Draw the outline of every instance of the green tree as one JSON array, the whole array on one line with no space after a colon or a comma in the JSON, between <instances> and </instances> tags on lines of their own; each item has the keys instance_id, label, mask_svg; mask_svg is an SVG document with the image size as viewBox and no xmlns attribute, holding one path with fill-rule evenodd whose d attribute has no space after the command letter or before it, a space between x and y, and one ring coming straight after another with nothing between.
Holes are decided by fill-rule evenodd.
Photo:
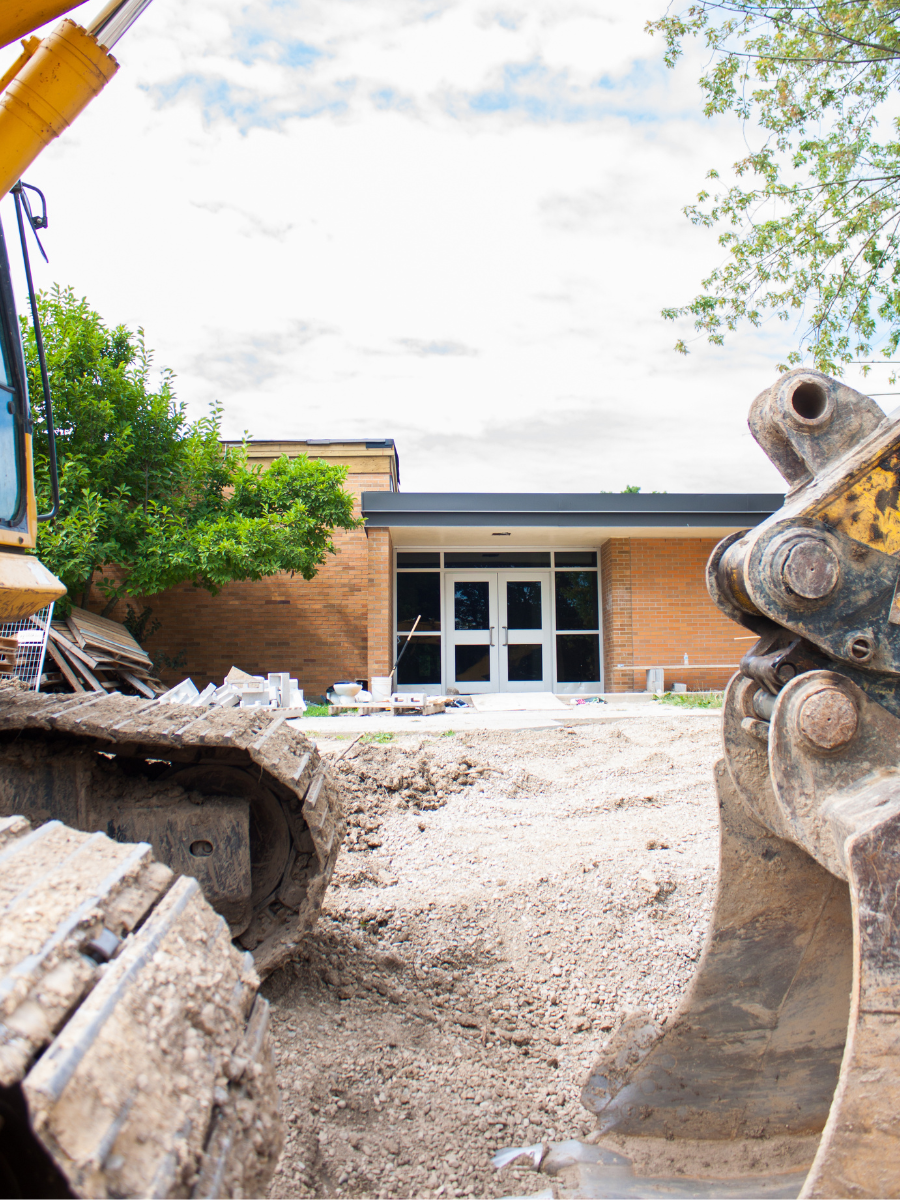
<instances>
[{"instance_id":1,"label":"green tree","mask_svg":"<svg viewBox=\"0 0 900 1200\"><path fill-rule=\"evenodd\" d=\"M767 315L800 322L801 333L788 361L795 365L808 357L822 370L839 373L841 364L879 352L891 359L900 343L900 144L896 114L900 57L900 6L885 0L841 0L792 4L790 0L697 0L647 26L666 39L666 65L675 66L687 38L701 38L710 52L709 65L701 80L707 117L731 112L743 121L750 152L733 165L734 179L725 186L714 168L707 176L713 182L685 212L697 226L718 227L727 258L702 281L703 291L690 303L663 311L666 317L692 316L697 330L716 345L743 320L758 326Z\"/></svg>"},{"instance_id":2,"label":"green tree","mask_svg":"<svg viewBox=\"0 0 900 1200\"><path fill-rule=\"evenodd\" d=\"M333 531L358 528L362 521L353 515L353 497L343 489L346 468L308 459L280 457L266 470L248 465L245 447L223 447L220 440L221 406L214 405L209 416L191 423L173 391L173 373L164 370L158 390L151 389L151 355L144 343L143 331L107 326L85 300L57 287L38 298L57 430L61 506L59 518L40 525L37 555L66 585L73 601L84 604L92 583L107 597L107 611L124 596L148 596L187 581L214 594L234 580L257 580L279 572L295 572L310 580L333 550ZM47 433L42 410L35 402L35 470L39 503L45 510L50 504ZM23 339L31 396L42 396L33 330L23 319Z\"/></svg>"}]
</instances>

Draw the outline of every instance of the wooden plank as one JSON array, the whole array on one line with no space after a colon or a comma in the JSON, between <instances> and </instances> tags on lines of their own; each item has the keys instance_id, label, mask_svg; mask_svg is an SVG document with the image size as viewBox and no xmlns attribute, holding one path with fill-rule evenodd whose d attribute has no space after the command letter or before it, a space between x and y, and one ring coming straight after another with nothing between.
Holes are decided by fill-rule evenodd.
<instances>
[{"instance_id":1,"label":"wooden plank","mask_svg":"<svg viewBox=\"0 0 900 1200\"><path fill-rule=\"evenodd\" d=\"M72 643L61 644L59 640L55 644L48 638L48 651L52 645L59 655L53 654L57 661L65 660L71 669L87 683L92 691L99 692L105 691L100 682L81 658L88 657Z\"/></svg>"},{"instance_id":2,"label":"wooden plank","mask_svg":"<svg viewBox=\"0 0 900 1200\"><path fill-rule=\"evenodd\" d=\"M70 661L74 658L79 664L83 663L86 668L97 669L98 665L97 661L73 643L66 642L51 630L51 637L56 637L57 642L64 646L65 653L69 656Z\"/></svg>"},{"instance_id":3,"label":"wooden plank","mask_svg":"<svg viewBox=\"0 0 900 1200\"><path fill-rule=\"evenodd\" d=\"M425 715L434 715L445 711L446 701L442 699L437 699L433 701L419 702L376 702L353 705L329 705L329 716L336 716L355 710L358 715L372 715L380 713L387 713L391 715L396 715L403 712L410 712Z\"/></svg>"},{"instance_id":4,"label":"wooden plank","mask_svg":"<svg viewBox=\"0 0 900 1200\"><path fill-rule=\"evenodd\" d=\"M67 627L72 634L76 643L83 649L85 648L85 640L78 627L69 616L65 621Z\"/></svg>"},{"instance_id":5,"label":"wooden plank","mask_svg":"<svg viewBox=\"0 0 900 1200\"><path fill-rule=\"evenodd\" d=\"M131 656L142 658L147 657L145 652L136 641L126 627L120 623L100 616L78 607L74 607L68 620L80 632L87 642L100 642L108 647L113 647Z\"/></svg>"},{"instance_id":6,"label":"wooden plank","mask_svg":"<svg viewBox=\"0 0 900 1200\"><path fill-rule=\"evenodd\" d=\"M57 647L51 639L48 639L47 646L47 652L58 666L69 684L76 693L84 693L86 690L81 684L69 666L62 649Z\"/></svg>"},{"instance_id":7,"label":"wooden plank","mask_svg":"<svg viewBox=\"0 0 900 1200\"><path fill-rule=\"evenodd\" d=\"M94 691L104 691L106 690L101 682L83 662L69 658L75 668L84 678L90 685Z\"/></svg>"},{"instance_id":8,"label":"wooden plank","mask_svg":"<svg viewBox=\"0 0 900 1200\"><path fill-rule=\"evenodd\" d=\"M153 666L152 660L147 656L137 656L106 644L101 644L87 640L86 649L99 660L122 662L136 668L149 669Z\"/></svg>"},{"instance_id":9,"label":"wooden plank","mask_svg":"<svg viewBox=\"0 0 900 1200\"><path fill-rule=\"evenodd\" d=\"M129 671L120 668L118 672L121 677L141 694L151 699L155 698L156 692L133 673Z\"/></svg>"}]
</instances>

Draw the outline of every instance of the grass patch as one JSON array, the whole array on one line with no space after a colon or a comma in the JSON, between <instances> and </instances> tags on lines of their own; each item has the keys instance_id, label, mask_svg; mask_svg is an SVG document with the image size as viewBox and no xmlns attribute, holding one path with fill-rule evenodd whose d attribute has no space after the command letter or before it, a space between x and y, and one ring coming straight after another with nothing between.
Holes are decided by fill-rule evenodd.
<instances>
[{"instance_id":1,"label":"grass patch","mask_svg":"<svg viewBox=\"0 0 900 1200\"><path fill-rule=\"evenodd\" d=\"M304 716L308 718L311 717L329 717L329 705L308 704Z\"/></svg>"},{"instance_id":2,"label":"grass patch","mask_svg":"<svg viewBox=\"0 0 900 1200\"><path fill-rule=\"evenodd\" d=\"M452 730L446 730L441 733L440 737L452 737L456 736L456 732Z\"/></svg>"},{"instance_id":3,"label":"grass patch","mask_svg":"<svg viewBox=\"0 0 900 1200\"><path fill-rule=\"evenodd\" d=\"M366 744L372 743L385 744L392 742L395 736L393 732L387 731L380 731L372 733L365 733L359 739L361 743Z\"/></svg>"},{"instance_id":4,"label":"grass patch","mask_svg":"<svg viewBox=\"0 0 900 1200\"><path fill-rule=\"evenodd\" d=\"M685 708L719 709L723 707L724 691L708 691L706 692L693 692L677 693L669 692L655 695L654 699L659 702Z\"/></svg>"}]
</instances>

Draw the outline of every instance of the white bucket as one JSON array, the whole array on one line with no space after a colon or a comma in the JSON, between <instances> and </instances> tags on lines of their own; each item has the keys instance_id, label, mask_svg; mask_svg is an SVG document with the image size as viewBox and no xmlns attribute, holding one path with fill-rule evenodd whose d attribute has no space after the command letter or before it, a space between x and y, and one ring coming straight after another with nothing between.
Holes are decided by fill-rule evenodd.
<instances>
[{"instance_id":1,"label":"white bucket","mask_svg":"<svg viewBox=\"0 0 900 1200\"><path fill-rule=\"evenodd\" d=\"M389 701L391 699L392 687L392 677L372 677L371 682L370 691L374 701L379 702Z\"/></svg>"}]
</instances>

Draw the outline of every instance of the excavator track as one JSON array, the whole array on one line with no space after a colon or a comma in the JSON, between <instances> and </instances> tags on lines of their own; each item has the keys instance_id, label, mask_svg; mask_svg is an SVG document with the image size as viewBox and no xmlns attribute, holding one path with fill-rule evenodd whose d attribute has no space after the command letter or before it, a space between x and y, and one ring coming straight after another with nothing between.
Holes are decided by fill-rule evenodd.
<instances>
[{"instance_id":1,"label":"excavator track","mask_svg":"<svg viewBox=\"0 0 900 1200\"><path fill-rule=\"evenodd\" d=\"M318 917L345 831L338 792L313 745L275 711L190 707L120 696L48 696L7 688L0 689L0 816L24 815L35 827L54 819L87 833L101 831L117 842L149 842L157 858L179 875L194 876L211 906L228 921L232 937L251 953L261 978L288 960Z\"/></svg>"},{"instance_id":2,"label":"excavator track","mask_svg":"<svg viewBox=\"0 0 900 1200\"><path fill-rule=\"evenodd\" d=\"M5 1196L210 1197L263 1195L282 1147L281 1118L268 1035L268 1004L256 994L259 981L250 954L234 947L227 924L205 901L196 878L174 876L145 843L129 844L48 821L34 829L20 815L0 819L0 1190Z\"/></svg>"}]
</instances>

